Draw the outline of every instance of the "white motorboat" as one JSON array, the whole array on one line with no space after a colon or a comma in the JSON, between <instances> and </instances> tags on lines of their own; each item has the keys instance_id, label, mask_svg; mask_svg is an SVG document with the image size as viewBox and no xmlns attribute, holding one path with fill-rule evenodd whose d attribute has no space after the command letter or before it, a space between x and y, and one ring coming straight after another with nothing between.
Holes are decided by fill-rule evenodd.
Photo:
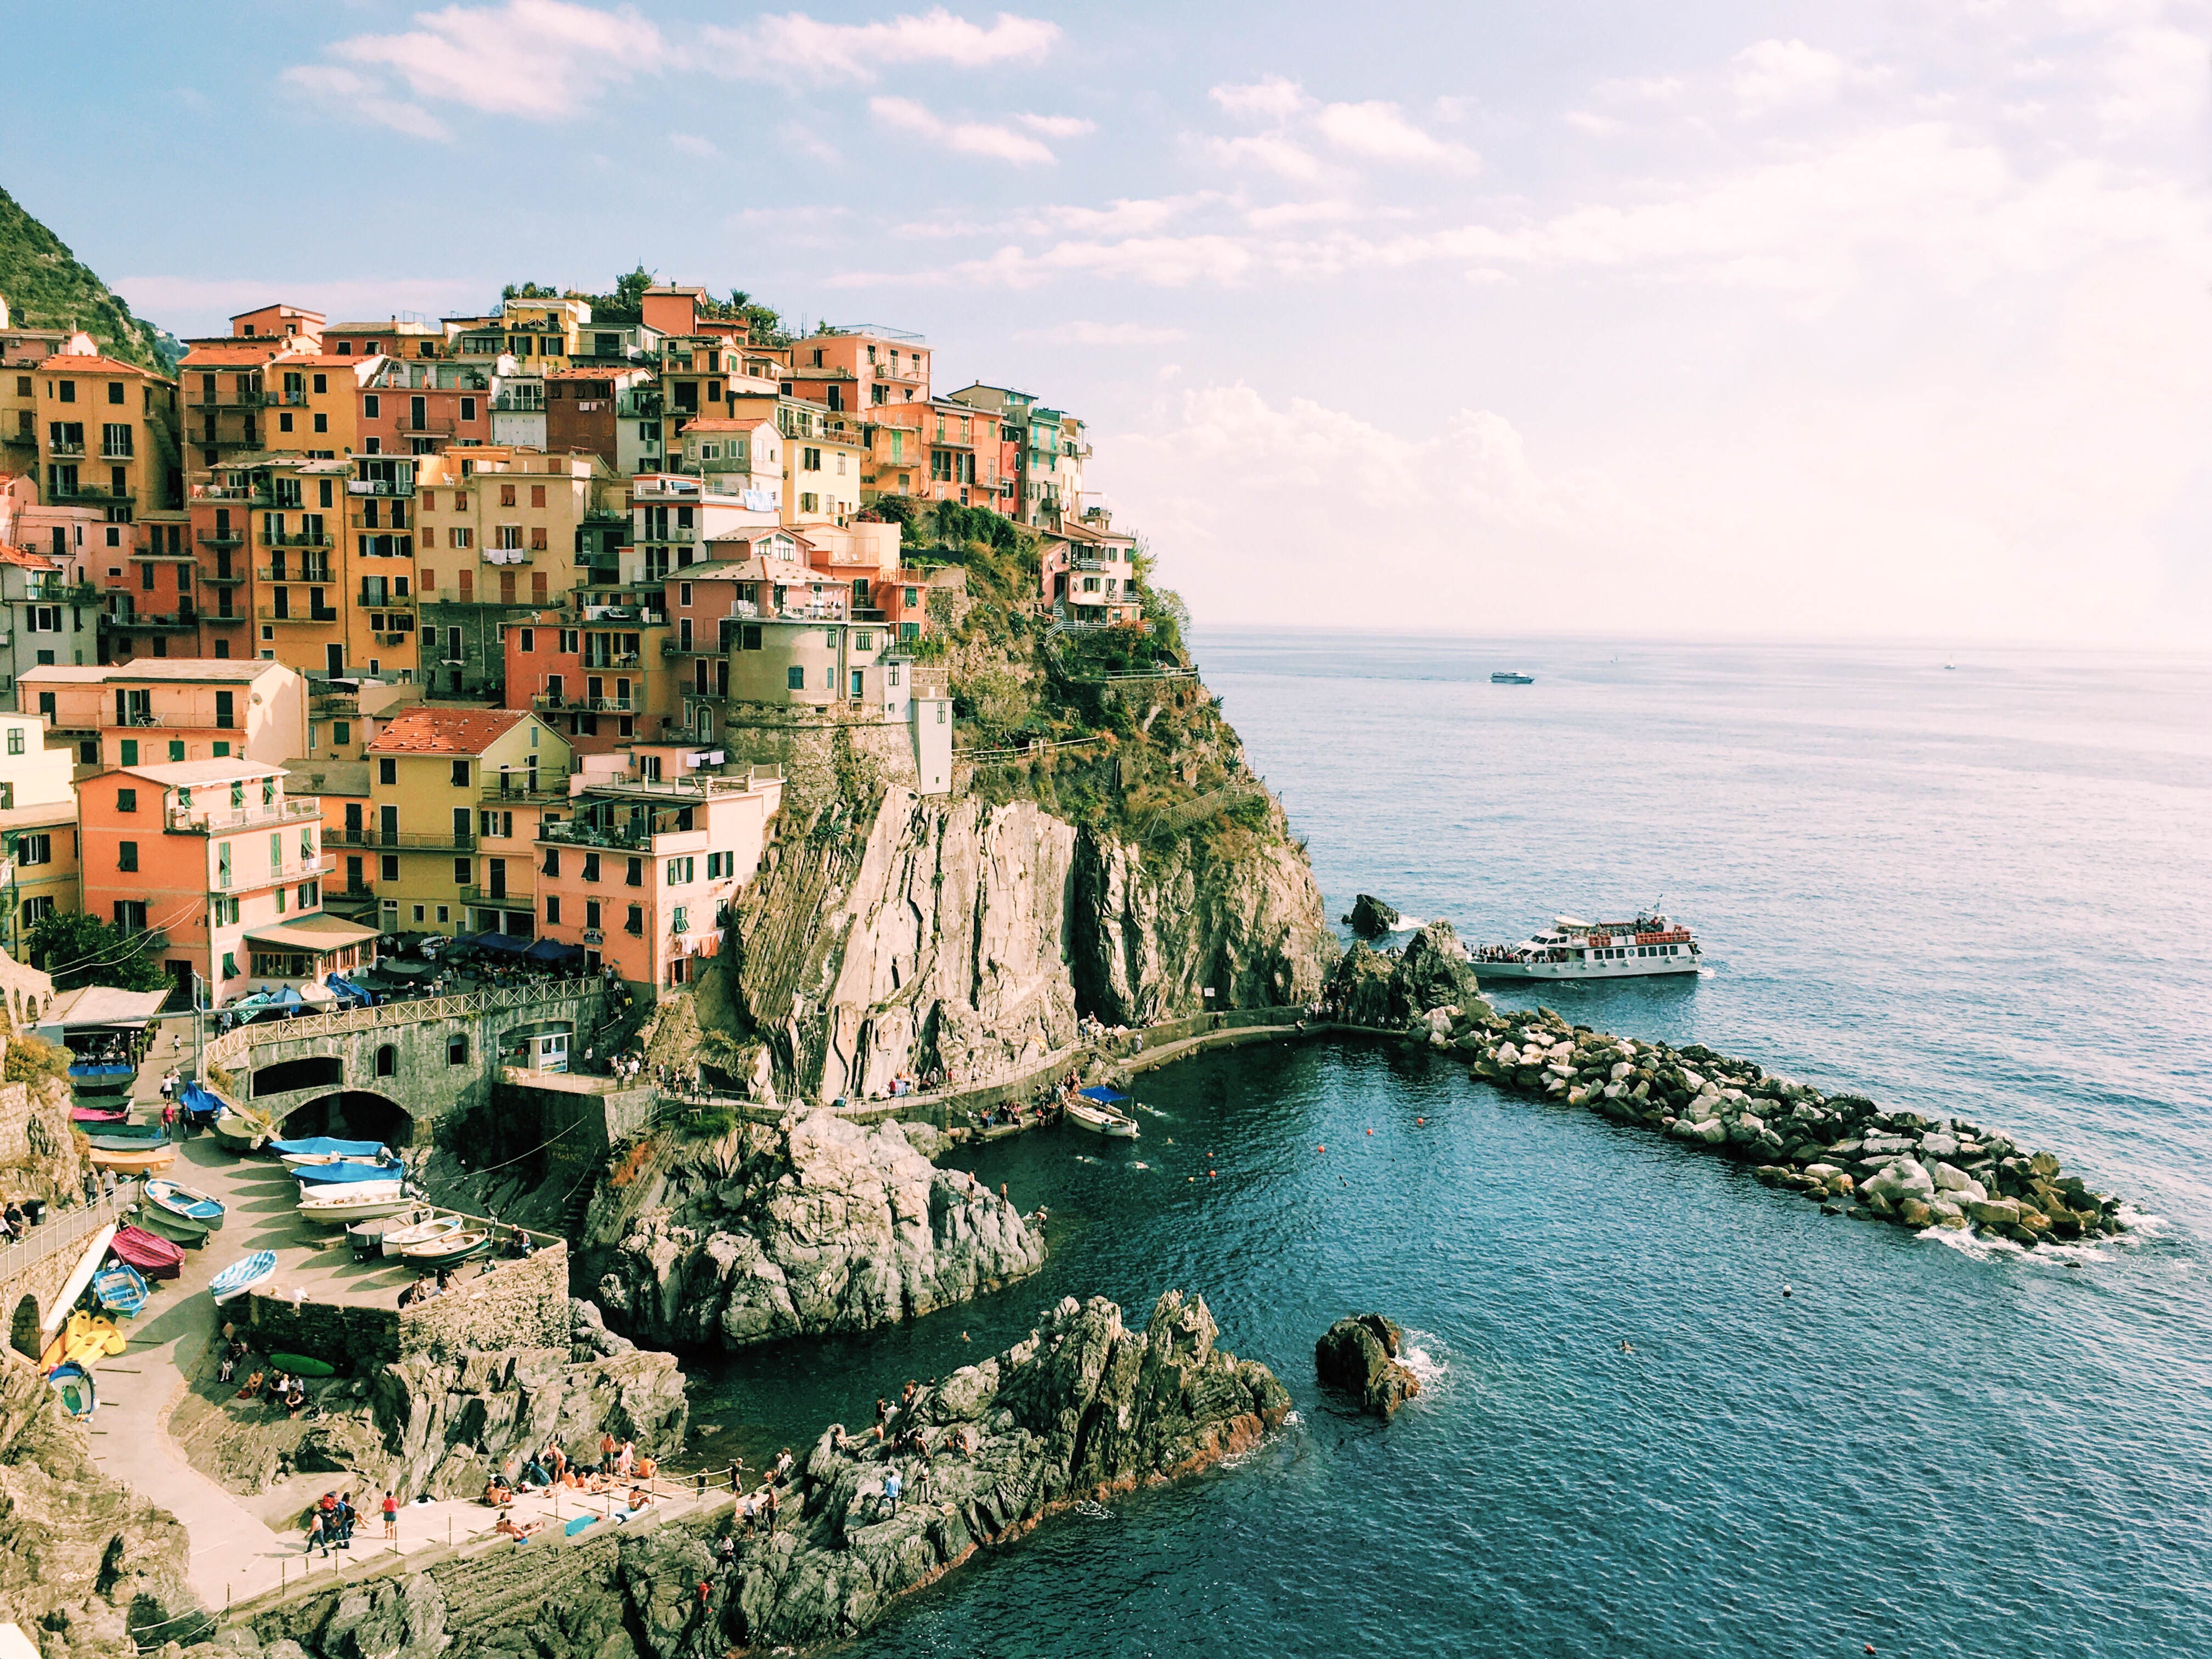
<instances>
[{"instance_id":1,"label":"white motorboat","mask_svg":"<svg viewBox=\"0 0 2212 1659\"><path fill-rule=\"evenodd\" d=\"M1134 1119L1115 1109L1130 1097L1099 1085L1081 1091L1065 1108L1068 1122L1103 1137L1133 1140L1139 1138L1139 1129Z\"/></svg>"},{"instance_id":2,"label":"white motorboat","mask_svg":"<svg viewBox=\"0 0 2212 1659\"><path fill-rule=\"evenodd\" d=\"M403 1227L385 1231L380 1237L381 1252L386 1255L399 1255L412 1246L427 1243L448 1237L462 1231L466 1224L465 1218L458 1215L437 1216Z\"/></svg>"},{"instance_id":3,"label":"white motorboat","mask_svg":"<svg viewBox=\"0 0 2212 1659\"><path fill-rule=\"evenodd\" d=\"M321 1225L344 1226L363 1220L393 1215L410 1207L416 1200L399 1191L395 1182L389 1192L366 1192L359 1186L349 1188L331 1196L303 1197L296 1210L305 1220Z\"/></svg>"},{"instance_id":4,"label":"white motorboat","mask_svg":"<svg viewBox=\"0 0 2212 1659\"><path fill-rule=\"evenodd\" d=\"M1534 676L1520 671L1502 670L1492 672L1490 678L1492 684L1522 685L1534 684Z\"/></svg>"},{"instance_id":5,"label":"white motorboat","mask_svg":"<svg viewBox=\"0 0 2212 1659\"><path fill-rule=\"evenodd\" d=\"M1517 945L1484 946L1474 954L1473 965L1481 979L1587 980L1696 974L1701 964L1700 948L1692 931L1664 915L1645 912L1629 922L1587 922L1565 915L1556 917L1553 927Z\"/></svg>"}]
</instances>

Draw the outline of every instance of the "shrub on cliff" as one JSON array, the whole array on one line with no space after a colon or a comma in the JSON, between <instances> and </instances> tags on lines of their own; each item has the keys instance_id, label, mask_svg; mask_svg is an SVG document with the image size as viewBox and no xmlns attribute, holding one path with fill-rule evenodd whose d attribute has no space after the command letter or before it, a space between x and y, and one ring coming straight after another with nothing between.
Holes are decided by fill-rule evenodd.
<instances>
[{"instance_id":1,"label":"shrub on cliff","mask_svg":"<svg viewBox=\"0 0 2212 1659\"><path fill-rule=\"evenodd\" d=\"M67 1049L33 1035L25 1034L8 1039L4 1061L0 1063L0 1081L33 1083L47 1076L66 1079L71 1056Z\"/></svg>"}]
</instances>

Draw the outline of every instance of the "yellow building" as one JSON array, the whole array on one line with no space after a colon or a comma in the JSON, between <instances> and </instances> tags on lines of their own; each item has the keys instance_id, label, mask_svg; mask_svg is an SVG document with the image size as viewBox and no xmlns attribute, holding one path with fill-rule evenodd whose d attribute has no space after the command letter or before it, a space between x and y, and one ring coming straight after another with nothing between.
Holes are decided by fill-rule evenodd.
<instances>
[{"instance_id":1,"label":"yellow building","mask_svg":"<svg viewBox=\"0 0 2212 1659\"><path fill-rule=\"evenodd\" d=\"M176 383L143 368L105 356L75 355L45 358L31 370L38 415L39 461L43 499L47 505L89 506L104 509L109 522L130 522L140 510L163 510L183 505L184 489L178 439L179 408Z\"/></svg>"},{"instance_id":2,"label":"yellow building","mask_svg":"<svg viewBox=\"0 0 2212 1659\"><path fill-rule=\"evenodd\" d=\"M360 391L385 360L375 356L366 358L327 354L290 357L272 365L267 373L270 404L263 434L267 449L300 453L316 459L338 459L359 449Z\"/></svg>"},{"instance_id":3,"label":"yellow building","mask_svg":"<svg viewBox=\"0 0 2212 1659\"><path fill-rule=\"evenodd\" d=\"M779 511L784 524L848 523L861 506L864 434L858 416L826 410L821 405L793 397L732 393L726 402L726 418L746 422L772 419L781 439L782 490Z\"/></svg>"},{"instance_id":4,"label":"yellow building","mask_svg":"<svg viewBox=\"0 0 2212 1659\"><path fill-rule=\"evenodd\" d=\"M0 894L0 947L21 960L25 937L42 917L79 908L79 860L77 799L72 780L72 750L67 747L46 748L44 719L37 715L0 714L0 849L5 849L5 891Z\"/></svg>"},{"instance_id":5,"label":"yellow building","mask_svg":"<svg viewBox=\"0 0 2212 1659\"><path fill-rule=\"evenodd\" d=\"M422 705L401 711L385 726L368 747L373 822L362 833L375 856L374 884L380 929L387 933L438 933L452 937L487 931L527 938L534 932L535 894L532 849L542 815L559 815L570 765L570 745L536 716L513 710Z\"/></svg>"}]
</instances>

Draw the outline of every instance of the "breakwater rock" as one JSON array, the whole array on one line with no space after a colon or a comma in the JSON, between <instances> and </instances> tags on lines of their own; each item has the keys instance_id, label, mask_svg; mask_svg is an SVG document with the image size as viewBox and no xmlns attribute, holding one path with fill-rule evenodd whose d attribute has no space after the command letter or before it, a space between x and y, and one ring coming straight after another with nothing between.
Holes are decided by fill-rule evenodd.
<instances>
[{"instance_id":1,"label":"breakwater rock","mask_svg":"<svg viewBox=\"0 0 2212 1659\"><path fill-rule=\"evenodd\" d=\"M781 1486L775 1525L744 1526L719 1550L731 1516L618 1530L594 1528L572 1547L495 1545L276 1609L224 1638L240 1659L684 1659L843 1641L874 1627L900 1595L933 1582L981 1549L1014 1540L1057 1510L1197 1472L1252 1446L1287 1417L1291 1399L1266 1367L1216 1348L1217 1329L1203 1300L1168 1292L1141 1330L1128 1329L1111 1302L1062 1300L1022 1343L921 1390L890 1421L888 1443L830 1427ZM897 1471L905 1488L896 1504L884 1496L886 1477Z\"/></svg>"},{"instance_id":2,"label":"breakwater rock","mask_svg":"<svg viewBox=\"0 0 2212 1659\"><path fill-rule=\"evenodd\" d=\"M613 1329L654 1346L727 1349L787 1337L860 1331L902 1321L1000 1287L1039 1268L1046 1257L1042 1230L1027 1226L1013 1206L967 1172L935 1167L896 1122L865 1129L823 1109L776 1127L748 1125L668 1176L667 1203L629 1216L619 1240L596 1254L595 1296Z\"/></svg>"},{"instance_id":3,"label":"breakwater rock","mask_svg":"<svg viewBox=\"0 0 2212 1659\"><path fill-rule=\"evenodd\" d=\"M2009 1136L1965 1120L1881 1106L1862 1095L1824 1092L1696 1044L1680 1048L1607 1036L1570 1024L1551 1010L1508 1014L1484 1009L1452 1023L1448 1044L1474 1055L1472 1075L1492 1084L1640 1127L1753 1165L1759 1181L1863 1216L1917 1228L1977 1229L2026 1245L2113 1234L2124 1228L2119 1201L2065 1174L2055 1154L2023 1150ZM1437 1034L1425 1024L1416 1030L1435 1042Z\"/></svg>"},{"instance_id":4,"label":"breakwater rock","mask_svg":"<svg viewBox=\"0 0 2212 1659\"><path fill-rule=\"evenodd\" d=\"M145 1502L93 1464L81 1428L61 1415L45 1379L30 1363L10 1352L0 1358L0 1617L24 1627L50 1659L125 1659L137 1649L195 1634L198 1601L187 1587L189 1541L177 1517Z\"/></svg>"},{"instance_id":5,"label":"breakwater rock","mask_svg":"<svg viewBox=\"0 0 2212 1659\"><path fill-rule=\"evenodd\" d=\"M1401 921L1401 914L1394 908L1373 896L1363 893L1357 896L1352 908L1341 920L1362 939L1371 939L1385 936Z\"/></svg>"},{"instance_id":6,"label":"breakwater rock","mask_svg":"<svg viewBox=\"0 0 2212 1659\"><path fill-rule=\"evenodd\" d=\"M1432 1013L1462 1016L1480 1006L1478 978L1468 951L1448 921L1436 921L1416 931L1401 951L1380 953L1357 941L1340 959L1327 984L1326 1004L1336 1017L1356 1025L1395 1029Z\"/></svg>"},{"instance_id":7,"label":"breakwater rock","mask_svg":"<svg viewBox=\"0 0 2212 1659\"><path fill-rule=\"evenodd\" d=\"M1404 1346L1401 1328L1382 1316L1374 1313L1340 1319L1316 1343L1316 1371L1322 1382L1358 1394L1364 1410L1388 1420L1406 1401L1419 1392L1419 1378L1400 1359Z\"/></svg>"}]
</instances>

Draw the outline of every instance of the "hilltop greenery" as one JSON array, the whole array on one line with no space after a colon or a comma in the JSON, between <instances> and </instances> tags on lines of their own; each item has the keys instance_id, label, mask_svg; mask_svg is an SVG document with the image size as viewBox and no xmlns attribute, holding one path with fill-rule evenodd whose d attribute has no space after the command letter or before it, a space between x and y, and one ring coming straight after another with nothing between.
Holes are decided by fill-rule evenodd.
<instances>
[{"instance_id":1,"label":"hilltop greenery","mask_svg":"<svg viewBox=\"0 0 2212 1659\"><path fill-rule=\"evenodd\" d=\"M580 297L591 304L594 323L615 326L632 326L642 322L642 299L646 290L660 279L640 262L631 271L617 278L611 291L594 294L575 289L562 290L531 282L507 284L502 290L502 301ZM711 319L744 319L749 325L751 343L763 345L787 344L791 337L775 309L755 301L744 290L732 290L726 301L708 295L700 303L700 315Z\"/></svg>"},{"instance_id":2,"label":"hilltop greenery","mask_svg":"<svg viewBox=\"0 0 2212 1659\"><path fill-rule=\"evenodd\" d=\"M138 317L50 230L0 189L0 296L7 299L15 326L40 329L80 329L91 335L105 355L167 374L173 374L182 354L182 343Z\"/></svg>"}]
</instances>

